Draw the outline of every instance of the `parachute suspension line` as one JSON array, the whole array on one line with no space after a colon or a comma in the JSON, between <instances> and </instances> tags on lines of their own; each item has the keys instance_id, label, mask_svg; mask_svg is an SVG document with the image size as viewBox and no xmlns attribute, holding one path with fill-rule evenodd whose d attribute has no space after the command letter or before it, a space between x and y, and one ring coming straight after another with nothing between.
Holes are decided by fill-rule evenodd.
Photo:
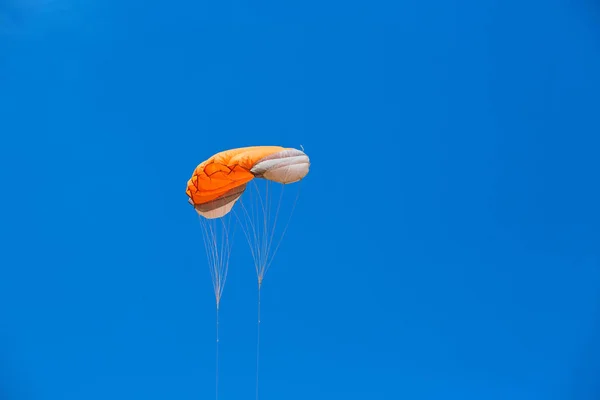
<instances>
[{"instance_id":1,"label":"parachute suspension line","mask_svg":"<svg viewBox=\"0 0 600 400\"><path fill-rule=\"evenodd\" d=\"M256 358L256 389L255 387L256 400L259 400L259 380L260 340L260 326L261 320L260 316L261 306L261 290L266 253L266 246L263 244L268 226L268 218L265 206L255 183L256 194L260 201L260 205L263 215L262 235L260 234L261 226L259 223L259 206L254 204L252 193L249 193L250 207L250 211L244 204L243 199L240 199L240 204L243 211L243 221L234 210L234 213L241 226L250 248L257 276L257 335ZM267 194L268 192L268 183L267 185Z\"/></svg>"},{"instance_id":2,"label":"parachute suspension line","mask_svg":"<svg viewBox=\"0 0 600 400\"><path fill-rule=\"evenodd\" d=\"M298 183L298 190L287 222L280 237L276 247L272 254L270 259L267 263L264 273L266 274L272 263L286 233L288 228L298 200L300 193L300 183ZM276 223L279 212L279 208L278 206L277 213L275 219ZM269 252L271 246L271 242L269 245ZM280 203L281 205L281 198ZM283 192L283 187L282 190ZM272 242L272 238L271 241Z\"/></svg>"},{"instance_id":3,"label":"parachute suspension line","mask_svg":"<svg viewBox=\"0 0 600 400\"><path fill-rule=\"evenodd\" d=\"M261 195L255 180L253 182L260 201L260 205L262 212L263 219L262 234L259 239L259 243L257 243L257 249L259 253L259 258L257 264L257 269L259 285L261 284L264 277L264 268L268 259L267 248L267 244L269 225L269 187L270 182L267 180L265 183L265 200Z\"/></svg>"},{"instance_id":4,"label":"parachute suspension line","mask_svg":"<svg viewBox=\"0 0 600 400\"><path fill-rule=\"evenodd\" d=\"M215 221L205 219L200 216L200 221L202 228L205 249L207 254L209 269L213 286L217 308L219 307L225 284L227 279L229 262L234 234L230 236L228 232L231 225L231 219L226 224L224 217L220 218L222 226L222 231L219 239L218 228Z\"/></svg>"},{"instance_id":5,"label":"parachute suspension line","mask_svg":"<svg viewBox=\"0 0 600 400\"><path fill-rule=\"evenodd\" d=\"M218 275L217 262L217 257L214 240L212 227L209 222L208 222L199 216L199 220L202 228L203 240L208 259L209 269L211 276L211 280L213 287L215 295L216 302L218 307L219 300L217 280Z\"/></svg>"},{"instance_id":6,"label":"parachute suspension line","mask_svg":"<svg viewBox=\"0 0 600 400\"><path fill-rule=\"evenodd\" d=\"M249 245L255 268L259 285L261 285L266 273L271 265L287 231L297 204L300 194L301 182L297 183L298 189L290 214L277 243L273 251L273 242L275 238L275 233L279 217L284 191L286 185L282 185L281 192L274 217L272 221L270 213L271 199L269 191L269 181L266 182L266 195L264 201L259 191L258 187L254 181L257 196L256 205L252 202L253 196L249 192L250 207L246 207L242 198L240 203L243 214L241 218L234 209L234 214L239 222L245 237ZM263 216L262 221L259 221L260 216L258 214L262 211Z\"/></svg>"},{"instance_id":7,"label":"parachute suspension line","mask_svg":"<svg viewBox=\"0 0 600 400\"><path fill-rule=\"evenodd\" d=\"M229 262L234 234L231 235L231 241L228 233L231 225L231 220L229 217L226 224L224 217L220 218L222 231L219 238L217 222L213 220L207 220L199 215L203 236L203 240L208 260L209 268L215 296L216 306L216 344L215 367L215 397L218 400L219 374L219 319L220 303L227 276Z\"/></svg>"},{"instance_id":8,"label":"parachute suspension line","mask_svg":"<svg viewBox=\"0 0 600 400\"><path fill-rule=\"evenodd\" d=\"M219 307L217 304L216 311L216 352L215 373L215 394L216 400L218 400L218 396L219 370Z\"/></svg>"},{"instance_id":9,"label":"parachute suspension line","mask_svg":"<svg viewBox=\"0 0 600 400\"><path fill-rule=\"evenodd\" d=\"M216 344L215 348L216 352L215 359L215 398L218 400L218 386L219 364L219 309L221 293L221 284L220 271L218 259L218 249L216 242L215 230L210 222L206 220L199 215L199 220L202 228L203 240L208 260L210 274L215 296L216 306L216 326Z\"/></svg>"},{"instance_id":10,"label":"parachute suspension line","mask_svg":"<svg viewBox=\"0 0 600 400\"><path fill-rule=\"evenodd\" d=\"M285 186L286 185L282 185L281 192L277 208L274 219L273 227L271 233L268 243L268 246L266 252L269 255L272 244L276 228L279 212L282 202Z\"/></svg>"},{"instance_id":11,"label":"parachute suspension line","mask_svg":"<svg viewBox=\"0 0 600 400\"><path fill-rule=\"evenodd\" d=\"M300 183L298 183L298 190L289 217L277 242L272 253L277 225L283 200L285 185L281 185L281 191L273 219L270 210L273 205L272 192L269 181L265 181L265 196L261 196L257 183L253 180L255 194L250 190L247 197L249 205L244 204L244 200L240 198L241 216L234 209L234 214L238 220L249 245L257 276L257 338L256 361L256 400L259 399L260 355L261 296L262 283L267 272L272 263L286 233L295 209L300 193Z\"/></svg>"},{"instance_id":12,"label":"parachute suspension line","mask_svg":"<svg viewBox=\"0 0 600 400\"><path fill-rule=\"evenodd\" d=\"M261 321L260 317L261 303L260 299L261 289L261 283L259 280L258 287L258 310L257 317L258 315L257 324L257 339L256 362L256 400L260 399L259 398L259 357L260 351L259 353L260 347L260 325Z\"/></svg>"}]
</instances>

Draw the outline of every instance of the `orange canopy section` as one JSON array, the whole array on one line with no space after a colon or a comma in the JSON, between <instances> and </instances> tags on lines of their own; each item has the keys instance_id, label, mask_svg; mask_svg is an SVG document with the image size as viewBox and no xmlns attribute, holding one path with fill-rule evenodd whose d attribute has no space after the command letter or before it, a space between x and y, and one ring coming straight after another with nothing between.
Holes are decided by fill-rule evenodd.
<instances>
[{"instance_id":1,"label":"orange canopy section","mask_svg":"<svg viewBox=\"0 0 600 400\"><path fill-rule=\"evenodd\" d=\"M285 150L282 146L254 146L223 151L211 157L197 166L191 178L188 182L186 192L194 205L206 203L216 199L224 195L231 190L248 182L254 178L254 174L250 172L253 166L260 160L272 154Z\"/></svg>"}]
</instances>

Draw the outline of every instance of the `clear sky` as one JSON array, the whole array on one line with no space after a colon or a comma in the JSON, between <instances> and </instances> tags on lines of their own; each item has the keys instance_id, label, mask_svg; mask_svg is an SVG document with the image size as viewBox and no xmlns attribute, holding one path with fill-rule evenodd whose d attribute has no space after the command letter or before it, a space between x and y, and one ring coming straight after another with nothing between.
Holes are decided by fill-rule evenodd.
<instances>
[{"instance_id":1,"label":"clear sky","mask_svg":"<svg viewBox=\"0 0 600 400\"><path fill-rule=\"evenodd\" d=\"M214 299L197 217L187 202L184 185L197 164L219 150L248 145L303 146L312 161L289 231L263 286L261 400L470 399L597 399L600 394L600 188L600 6L591 0L468 1L156 1L0 0L0 398L9 400L214 399ZM221 307L221 400L255 399L256 280L247 244L237 238Z\"/></svg>"}]
</instances>

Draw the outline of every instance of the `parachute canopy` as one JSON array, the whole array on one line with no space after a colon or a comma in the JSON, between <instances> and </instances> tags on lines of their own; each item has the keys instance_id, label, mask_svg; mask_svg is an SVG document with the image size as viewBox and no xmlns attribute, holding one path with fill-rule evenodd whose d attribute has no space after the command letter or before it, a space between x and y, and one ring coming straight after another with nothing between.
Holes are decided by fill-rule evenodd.
<instances>
[{"instance_id":1,"label":"parachute canopy","mask_svg":"<svg viewBox=\"0 0 600 400\"><path fill-rule=\"evenodd\" d=\"M307 175L310 164L308 156L302 151L296 149L277 146L254 146L227 150L216 154L197 166L187 184L186 194L199 215L209 219L222 217L230 212L233 206L245 190L248 182L255 178L261 178L284 184L294 183L301 180Z\"/></svg>"}]
</instances>

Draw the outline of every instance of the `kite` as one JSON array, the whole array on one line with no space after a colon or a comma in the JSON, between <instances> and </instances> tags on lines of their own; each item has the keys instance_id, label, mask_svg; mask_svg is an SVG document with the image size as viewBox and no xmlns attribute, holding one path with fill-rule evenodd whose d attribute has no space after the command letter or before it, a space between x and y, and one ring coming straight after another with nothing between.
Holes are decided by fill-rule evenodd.
<instances>
[{"instance_id":1,"label":"kite","mask_svg":"<svg viewBox=\"0 0 600 400\"><path fill-rule=\"evenodd\" d=\"M203 237L210 268L216 301L217 361L217 394L218 392L218 377L219 307L227 275L232 240L230 214L239 199L242 210L241 217L234 212L248 242L254 262L258 281L257 367L256 372L256 396L258 400L258 368L260 333L260 291L265 274L271 263L287 229L286 225L274 251L271 251L277 221L283 197L283 187L301 181L309 172L310 160L303 150L273 146L253 146L226 150L218 153L199 164L188 181L186 191L188 202L192 205L199 216L203 231ZM273 208L271 183L281 184L281 193L274 218L270 217ZM242 196L251 182L255 183L256 195L249 195L250 207L245 207ZM265 191L261 194L256 183L257 179L265 182ZM290 219L296 204L297 196L290 214Z\"/></svg>"}]
</instances>

